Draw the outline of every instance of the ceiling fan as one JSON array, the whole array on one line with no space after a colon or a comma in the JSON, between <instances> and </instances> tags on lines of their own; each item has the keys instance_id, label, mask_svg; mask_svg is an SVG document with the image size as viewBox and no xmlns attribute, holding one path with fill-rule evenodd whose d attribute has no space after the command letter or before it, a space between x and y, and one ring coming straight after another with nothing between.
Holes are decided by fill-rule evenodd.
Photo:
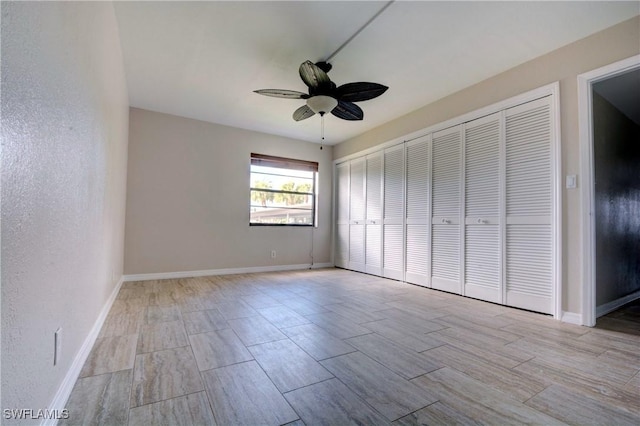
<instances>
[{"instance_id":1,"label":"ceiling fan","mask_svg":"<svg viewBox=\"0 0 640 426\"><path fill-rule=\"evenodd\" d=\"M330 79L327 74L332 68L331 64L324 62L314 63L308 60L300 64L299 73L301 78L308 87L308 93L283 89L265 89L253 91L256 93L267 96L290 99L306 99L306 104L297 109L293 114L293 119L298 122L318 113L322 116L329 112L339 118L346 120L362 120L364 116L362 109L354 103L375 98L383 94L389 87L377 83L363 82L348 83L337 87Z\"/></svg>"}]
</instances>

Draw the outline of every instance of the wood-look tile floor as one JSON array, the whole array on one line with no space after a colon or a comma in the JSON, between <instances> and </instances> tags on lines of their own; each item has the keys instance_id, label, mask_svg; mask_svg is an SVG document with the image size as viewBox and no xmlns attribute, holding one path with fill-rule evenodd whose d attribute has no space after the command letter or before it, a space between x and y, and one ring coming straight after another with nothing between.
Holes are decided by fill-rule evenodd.
<instances>
[{"instance_id":1,"label":"wood-look tile floor","mask_svg":"<svg viewBox=\"0 0 640 426\"><path fill-rule=\"evenodd\" d=\"M343 424L604 424L609 425L640 424L640 303L600 319L596 328L567 325L546 316L495 305L364 274L337 269L238 275L124 283L68 401L69 419L60 424L170 425Z\"/></svg>"}]
</instances>

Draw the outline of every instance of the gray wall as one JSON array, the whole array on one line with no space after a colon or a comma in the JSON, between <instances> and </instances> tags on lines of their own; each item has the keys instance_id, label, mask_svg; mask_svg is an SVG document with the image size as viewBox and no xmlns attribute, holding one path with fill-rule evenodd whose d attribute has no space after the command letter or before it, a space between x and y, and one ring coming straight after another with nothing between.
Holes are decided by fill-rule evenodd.
<instances>
[{"instance_id":1,"label":"gray wall","mask_svg":"<svg viewBox=\"0 0 640 426\"><path fill-rule=\"evenodd\" d=\"M640 126L628 118L600 95L594 92L593 98L595 188L596 256L596 305L599 306L640 290Z\"/></svg>"},{"instance_id":2,"label":"gray wall","mask_svg":"<svg viewBox=\"0 0 640 426\"><path fill-rule=\"evenodd\" d=\"M320 150L320 145L145 110L132 108L130 115L130 133L126 225L125 274L139 274L285 265L309 264L313 233L314 263L330 262L332 155L331 146ZM317 228L297 227L249 227L249 178L250 156L251 152L319 162L319 216ZM275 260L270 257L271 249L278 251Z\"/></svg>"},{"instance_id":3,"label":"gray wall","mask_svg":"<svg viewBox=\"0 0 640 426\"><path fill-rule=\"evenodd\" d=\"M2 2L2 176L2 270L2 395L1 408L43 409L49 407L64 378L122 275L128 127L128 98L116 21L112 4L100 2ZM62 327L62 352L58 365L53 366L53 336L57 327Z\"/></svg>"}]
</instances>

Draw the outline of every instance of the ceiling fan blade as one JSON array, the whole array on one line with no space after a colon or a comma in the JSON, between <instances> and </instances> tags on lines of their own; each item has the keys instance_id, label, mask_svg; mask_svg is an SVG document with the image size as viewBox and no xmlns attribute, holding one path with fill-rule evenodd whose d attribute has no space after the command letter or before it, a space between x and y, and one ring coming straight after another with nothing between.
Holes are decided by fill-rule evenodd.
<instances>
[{"instance_id":1,"label":"ceiling fan blade","mask_svg":"<svg viewBox=\"0 0 640 426\"><path fill-rule=\"evenodd\" d=\"M307 60L300 65L299 72L301 78L308 87L314 92L318 92L319 90L326 89L331 87L331 81L328 76L327 73L310 61Z\"/></svg>"},{"instance_id":2,"label":"ceiling fan blade","mask_svg":"<svg viewBox=\"0 0 640 426\"><path fill-rule=\"evenodd\" d=\"M309 95L305 93L297 91L282 89L263 89L259 90L255 90L254 92L262 95L280 98L295 99L305 99L309 98Z\"/></svg>"},{"instance_id":3,"label":"ceiling fan blade","mask_svg":"<svg viewBox=\"0 0 640 426\"><path fill-rule=\"evenodd\" d=\"M296 121L300 121L315 115L315 112L305 104L296 110L293 114L293 119Z\"/></svg>"},{"instance_id":4,"label":"ceiling fan blade","mask_svg":"<svg viewBox=\"0 0 640 426\"><path fill-rule=\"evenodd\" d=\"M355 104L354 103L341 100L339 100L337 106L330 112L335 116L342 119L351 121L362 120L364 115L362 109Z\"/></svg>"},{"instance_id":5,"label":"ceiling fan blade","mask_svg":"<svg viewBox=\"0 0 640 426\"><path fill-rule=\"evenodd\" d=\"M339 99L350 102L366 101L377 97L383 94L389 87L377 83L363 82L355 82L342 85L337 88L337 92Z\"/></svg>"}]
</instances>

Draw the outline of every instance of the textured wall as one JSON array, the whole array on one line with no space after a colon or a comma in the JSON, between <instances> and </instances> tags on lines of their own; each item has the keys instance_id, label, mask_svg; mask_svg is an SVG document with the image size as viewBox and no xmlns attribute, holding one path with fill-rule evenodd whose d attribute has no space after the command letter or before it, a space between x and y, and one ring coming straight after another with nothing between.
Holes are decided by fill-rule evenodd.
<instances>
[{"instance_id":1,"label":"textured wall","mask_svg":"<svg viewBox=\"0 0 640 426\"><path fill-rule=\"evenodd\" d=\"M640 53L640 17L636 17L535 59L433 103L334 147L334 158L339 158L405 135L556 81L560 82L561 147L562 154L561 175L579 174L579 150L577 79L578 75ZM563 189L563 223L562 252L563 264L562 289L563 311L581 313L582 282L581 277L581 232L580 228L581 204L579 189Z\"/></svg>"},{"instance_id":2,"label":"textured wall","mask_svg":"<svg viewBox=\"0 0 640 426\"><path fill-rule=\"evenodd\" d=\"M2 82L2 223L2 353L2 408L44 409L49 405L122 273L128 127L128 99L116 22L112 4L105 2L2 2ZM53 335L57 327L62 327L62 349L60 362L53 367Z\"/></svg>"},{"instance_id":3,"label":"textured wall","mask_svg":"<svg viewBox=\"0 0 640 426\"><path fill-rule=\"evenodd\" d=\"M255 132L132 108L130 116L129 167L128 171L125 258L125 274L135 274L300 264L310 264L311 236L313 230L315 263L330 262L332 148L327 146L321 151L318 145ZM314 229L303 227L249 227L249 167L251 152L319 162L319 226ZM278 251L275 259L270 258L271 249Z\"/></svg>"},{"instance_id":4,"label":"textured wall","mask_svg":"<svg viewBox=\"0 0 640 426\"><path fill-rule=\"evenodd\" d=\"M596 307L640 290L640 126L628 118L601 96L593 92L593 103L595 183L596 258Z\"/></svg>"}]
</instances>

